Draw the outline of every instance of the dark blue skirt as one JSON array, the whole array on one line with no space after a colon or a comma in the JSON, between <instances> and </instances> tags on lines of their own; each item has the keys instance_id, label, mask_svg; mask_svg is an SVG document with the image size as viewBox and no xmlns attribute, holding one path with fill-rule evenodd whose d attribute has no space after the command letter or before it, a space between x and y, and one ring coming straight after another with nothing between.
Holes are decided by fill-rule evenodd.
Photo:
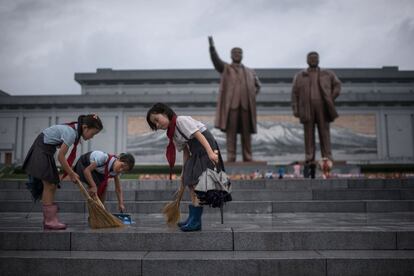
<instances>
[{"instance_id":1,"label":"dark blue skirt","mask_svg":"<svg viewBox=\"0 0 414 276\"><path fill-rule=\"evenodd\" d=\"M43 190L43 181L57 185L59 187L60 180L59 175L54 156L56 149L57 145L45 144L44 141L44 134L41 132L35 140L28 152L24 161L22 168L29 176L28 182L26 183L27 187L31 193L34 201L40 200L42 196Z\"/></svg>"},{"instance_id":2,"label":"dark blue skirt","mask_svg":"<svg viewBox=\"0 0 414 276\"><path fill-rule=\"evenodd\" d=\"M56 151L56 145L46 144L44 142L44 134L40 133L32 145L27 154L22 167L24 171L32 177L52 183L57 185L60 181L59 175L55 160L54 155Z\"/></svg>"},{"instance_id":3,"label":"dark blue skirt","mask_svg":"<svg viewBox=\"0 0 414 276\"><path fill-rule=\"evenodd\" d=\"M218 150L219 161L220 162L216 165L210 160L206 151L199 141L195 138L188 140L188 144L190 152L190 156L184 165L183 181L186 186L193 186L197 185L199 176L208 168L213 169L216 167L218 171L224 171L224 165L222 157L217 143L215 139L209 130L205 130L202 134L206 139L210 145L213 150Z\"/></svg>"},{"instance_id":4,"label":"dark blue skirt","mask_svg":"<svg viewBox=\"0 0 414 276\"><path fill-rule=\"evenodd\" d=\"M74 171L80 176L80 180L85 183L89 184L86 179L84 174L84 170L90 165L90 156L92 152L88 152L88 153L82 155L77 162L74 168ZM99 187L101 183L105 178L105 175L100 173L95 170L91 172L92 177L97 187Z\"/></svg>"}]
</instances>

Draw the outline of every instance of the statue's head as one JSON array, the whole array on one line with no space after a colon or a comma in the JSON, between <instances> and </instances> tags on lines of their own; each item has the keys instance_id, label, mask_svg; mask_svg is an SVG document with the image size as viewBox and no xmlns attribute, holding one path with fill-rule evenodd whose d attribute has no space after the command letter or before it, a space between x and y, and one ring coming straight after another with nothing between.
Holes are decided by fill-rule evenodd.
<instances>
[{"instance_id":1,"label":"statue's head","mask_svg":"<svg viewBox=\"0 0 414 276\"><path fill-rule=\"evenodd\" d=\"M314 68L318 67L319 63L319 55L316 51L312 51L307 54L307 62L310 68Z\"/></svg>"},{"instance_id":2,"label":"statue's head","mask_svg":"<svg viewBox=\"0 0 414 276\"><path fill-rule=\"evenodd\" d=\"M231 58L234 63L241 63L243 56L243 52L241 48L237 47L236 47L231 50Z\"/></svg>"}]
</instances>

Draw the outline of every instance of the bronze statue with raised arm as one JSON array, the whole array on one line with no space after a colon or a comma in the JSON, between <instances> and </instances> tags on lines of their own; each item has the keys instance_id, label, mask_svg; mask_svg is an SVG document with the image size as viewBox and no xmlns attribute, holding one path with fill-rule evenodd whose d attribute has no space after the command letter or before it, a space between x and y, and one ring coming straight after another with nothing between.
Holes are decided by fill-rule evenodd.
<instances>
[{"instance_id":1,"label":"bronze statue with raised arm","mask_svg":"<svg viewBox=\"0 0 414 276\"><path fill-rule=\"evenodd\" d=\"M215 117L215 126L226 133L227 153L227 162L236 162L237 133L241 133L241 140L243 161L248 162L252 160L251 134L257 132L256 96L260 91L260 82L255 72L241 63L243 56L242 49L237 47L231 50L231 55L232 63L228 64L220 59L215 48L213 38L209 35L209 49L212 62L215 68L221 75L221 77Z\"/></svg>"},{"instance_id":2,"label":"bronze statue with raised arm","mask_svg":"<svg viewBox=\"0 0 414 276\"><path fill-rule=\"evenodd\" d=\"M309 52L307 58L308 68L298 73L294 76L292 90L292 107L294 116L299 118L304 127L305 157L305 166L304 171L305 177L315 177L315 126L317 126L322 158L333 160L331 151L330 132L330 122L333 122L338 116L334 103L335 99L339 96L341 88L341 82L332 71L321 69L319 66L319 54L316 52Z\"/></svg>"}]
</instances>

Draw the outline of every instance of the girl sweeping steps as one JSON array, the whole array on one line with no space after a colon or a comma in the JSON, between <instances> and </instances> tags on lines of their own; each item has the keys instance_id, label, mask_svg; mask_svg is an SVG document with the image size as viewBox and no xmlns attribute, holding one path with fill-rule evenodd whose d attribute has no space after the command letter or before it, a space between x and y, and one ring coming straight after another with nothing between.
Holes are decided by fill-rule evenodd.
<instances>
[{"instance_id":1,"label":"girl sweeping steps","mask_svg":"<svg viewBox=\"0 0 414 276\"><path fill-rule=\"evenodd\" d=\"M81 137L85 140L92 139L103 127L101 120L96 114L80 115L77 121L66 124L56 125L47 128L40 133L29 150L23 164L23 168L29 176L29 181L28 185L35 201L42 198L43 222L44 229L50 229L57 230L66 229L66 225L59 222L57 215L58 208L54 201L54 195L60 180L54 157L57 148L59 148L58 155L58 159L65 173L63 177L68 175L73 182L79 181L79 175L74 172L71 167L76 157L76 150ZM74 145L67 160L65 156L69 148Z\"/></svg>"},{"instance_id":2,"label":"girl sweeping steps","mask_svg":"<svg viewBox=\"0 0 414 276\"><path fill-rule=\"evenodd\" d=\"M118 174L132 170L135 164L135 159L130 153L122 153L118 156L113 155L100 151L92 151L81 156L77 162L74 169L77 174L79 175L82 182L88 183L89 187L89 193L92 198L98 196L103 204L105 202L108 179L114 177L115 191L117 195L119 211L124 212L125 208L123 200L123 195Z\"/></svg>"},{"instance_id":3,"label":"girl sweeping steps","mask_svg":"<svg viewBox=\"0 0 414 276\"><path fill-rule=\"evenodd\" d=\"M182 231L197 231L201 230L201 219L203 208L200 203L194 190L195 185L197 185L200 176L207 168L212 169L215 167L220 171L224 171L224 167L222 159L217 143L212 135L205 125L189 116L177 116L173 110L166 105L161 103L156 103L147 113L147 121L150 127L154 131L158 129L167 130L167 136L169 139L166 155L171 170L175 163L175 146L179 151L183 151L183 164L181 193L180 200L182 195L184 185L189 187L192 203L189 207L189 217L185 222L177 223ZM227 200L231 200L230 195Z\"/></svg>"}]
</instances>

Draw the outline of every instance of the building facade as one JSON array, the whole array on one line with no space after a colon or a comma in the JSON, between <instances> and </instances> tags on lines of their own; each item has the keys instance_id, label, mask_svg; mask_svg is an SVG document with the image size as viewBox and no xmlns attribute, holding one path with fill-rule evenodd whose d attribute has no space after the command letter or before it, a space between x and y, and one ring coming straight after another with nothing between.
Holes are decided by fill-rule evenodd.
<instances>
[{"instance_id":1,"label":"building facade","mask_svg":"<svg viewBox=\"0 0 414 276\"><path fill-rule=\"evenodd\" d=\"M216 137L225 156L225 134L213 128L214 114L219 84L219 76L214 70L206 69L166 70L124 70L99 69L92 73L75 73L75 79L81 86L81 95L19 96L11 96L0 90L0 163L10 163L21 164L35 137L45 128L51 125L75 120L79 114L96 113L103 119L104 129L93 140L81 143L78 154L97 149L113 153L130 152L134 154L138 163L165 163L165 147L167 140L164 133L150 131L145 120L146 112L153 103L162 102L169 104L179 115L190 115L206 123ZM336 103L340 116L331 126L332 147L335 160L365 163L414 163L414 71L403 71L394 66L368 69L332 69L342 81L342 92ZM257 98L258 122L258 133L253 136L253 159L267 161L271 163L287 163L304 160L303 130L297 119L293 117L290 105L292 77L301 69L256 69L263 86Z\"/></svg>"}]
</instances>

